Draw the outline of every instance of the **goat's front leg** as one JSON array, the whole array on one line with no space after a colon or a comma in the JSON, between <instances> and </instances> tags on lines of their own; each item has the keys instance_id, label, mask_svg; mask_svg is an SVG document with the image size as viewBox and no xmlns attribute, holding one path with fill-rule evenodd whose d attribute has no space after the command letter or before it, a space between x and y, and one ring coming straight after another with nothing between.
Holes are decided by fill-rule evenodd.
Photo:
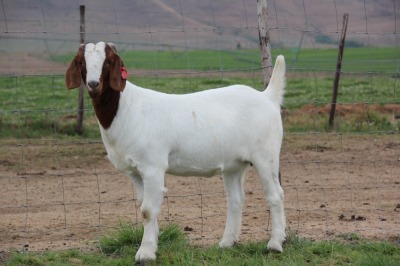
<instances>
[{"instance_id":1,"label":"goat's front leg","mask_svg":"<svg viewBox=\"0 0 400 266\"><path fill-rule=\"evenodd\" d=\"M139 176L134 175L130 175L132 182L135 188L136 192L137 199L139 203L139 207L142 204L143 200L143 196L144 190L143 181L141 177Z\"/></svg>"},{"instance_id":2,"label":"goat's front leg","mask_svg":"<svg viewBox=\"0 0 400 266\"><path fill-rule=\"evenodd\" d=\"M159 230L157 221L157 217L160 211L160 207L162 203L163 198L165 189L164 186L164 172L160 171L149 171L143 175L143 201L141 207L141 211L144 227L144 233L140 247L136 254L135 258L137 262L142 262L150 260L155 260L156 256L158 237Z\"/></svg>"}]
</instances>

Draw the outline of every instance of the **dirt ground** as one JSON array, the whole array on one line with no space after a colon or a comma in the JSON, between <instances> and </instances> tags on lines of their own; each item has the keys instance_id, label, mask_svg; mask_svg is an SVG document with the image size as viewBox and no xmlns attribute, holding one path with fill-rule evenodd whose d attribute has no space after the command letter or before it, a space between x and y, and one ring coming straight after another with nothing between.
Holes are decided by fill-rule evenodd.
<instances>
[{"instance_id":1,"label":"dirt ground","mask_svg":"<svg viewBox=\"0 0 400 266\"><path fill-rule=\"evenodd\" d=\"M141 223L135 192L128 177L118 173L108 161L102 144L97 142L50 140L25 140L21 143L12 141L0 144L0 249L56 250L71 248L94 249L100 236L108 233L122 222ZM288 232L315 239L348 238L354 233L364 238L400 241L400 137L396 134L308 134L289 134L285 136L281 154L282 185L285 191L285 206ZM218 176L210 178L166 176L166 185L168 189L159 219L160 226L171 222L176 223L184 230L193 244L207 245L217 243L222 235L225 223L226 204L222 178ZM270 214L255 169L249 167L245 180L245 203L241 241L269 239L271 227Z\"/></svg>"}]
</instances>

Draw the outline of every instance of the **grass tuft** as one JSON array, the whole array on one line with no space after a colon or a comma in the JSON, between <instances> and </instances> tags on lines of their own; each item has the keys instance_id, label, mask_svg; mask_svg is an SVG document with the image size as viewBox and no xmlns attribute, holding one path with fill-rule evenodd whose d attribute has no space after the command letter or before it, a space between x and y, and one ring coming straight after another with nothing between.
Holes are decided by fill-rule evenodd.
<instances>
[{"instance_id":1,"label":"grass tuft","mask_svg":"<svg viewBox=\"0 0 400 266\"><path fill-rule=\"evenodd\" d=\"M101 251L106 254L122 254L126 248L133 248L138 249L140 245L143 236L144 230L143 226L139 226L131 224L120 222L119 228L112 232L108 235L101 237L99 243ZM179 246L180 248L184 245L189 244L186 236L177 225L171 224L161 230L159 236L159 248L164 250L175 246Z\"/></svg>"},{"instance_id":2,"label":"grass tuft","mask_svg":"<svg viewBox=\"0 0 400 266\"><path fill-rule=\"evenodd\" d=\"M118 229L110 233L110 235L101 237L99 243L101 251L106 254L121 254L125 247L130 247L139 248L144 231L143 226L139 226L131 224L127 224L122 222L120 222Z\"/></svg>"}]
</instances>

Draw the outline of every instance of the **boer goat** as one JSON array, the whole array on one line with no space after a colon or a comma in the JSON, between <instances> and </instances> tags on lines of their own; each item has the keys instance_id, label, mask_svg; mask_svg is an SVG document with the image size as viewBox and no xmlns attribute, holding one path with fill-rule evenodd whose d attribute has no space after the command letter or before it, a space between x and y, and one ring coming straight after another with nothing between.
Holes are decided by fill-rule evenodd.
<instances>
[{"instance_id":1,"label":"boer goat","mask_svg":"<svg viewBox=\"0 0 400 266\"><path fill-rule=\"evenodd\" d=\"M236 85L183 95L166 94L139 87L127 81L126 69L113 44L99 43L82 44L66 72L66 85L69 90L80 86L81 80L85 83L97 117L103 142L110 160L117 170L130 176L136 189L144 225L144 233L141 245L135 256L137 261L155 260L156 256L159 229L157 219L165 192L164 177L166 173L182 176L213 176L222 173L227 197L227 220L220 247L230 247L238 240L241 228L243 203L244 199L243 182L246 168L251 164L256 168L271 210L272 220L272 235L267 247L272 250L282 252L282 244L285 239L285 220L283 200L283 191L278 180L280 150L283 134L280 108L283 98L285 83L285 62L283 56L278 56L269 85L265 90L261 92L244 85Z\"/></svg>"}]
</instances>

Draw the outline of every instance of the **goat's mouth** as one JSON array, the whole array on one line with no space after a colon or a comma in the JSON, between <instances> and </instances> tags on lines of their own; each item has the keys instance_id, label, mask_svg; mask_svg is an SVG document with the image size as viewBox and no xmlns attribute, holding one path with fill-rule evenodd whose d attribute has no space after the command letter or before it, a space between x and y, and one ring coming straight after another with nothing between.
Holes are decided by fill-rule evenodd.
<instances>
[{"instance_id":1,"label":"goat's mouth","mask_svg":"<svg viewBox=\"0 0 400 266\"><path fill-rule=\"evenodd\" d=\"M98 86L94 88L89 85L85 88L87 88L90 98L94 99L95 98L99 96L100 94L100 90L99 86Z\"/></svg>"},{"instance_id":2,"label":"goat's mouth","mask_svg":"<svg viewBox=\"0 0 400 266\"><path fill-rule=\"evenodd\" d=\"M89 86L87 86L87 90L89 95L92 99L96 98L100 93L100 90L97 88L94 89Z\"/></svg>"},{"instance_id":3,"label":"goat's mouth","mask_svg":"<svg viewBox=\"0 0 400 266\"><path fill-rule=\"evenodd\" d=\"M96 98L100 93L100 86L99 82L98 82L91 81L87 83L87 89L90 97L92 98Z\"/></svg>"}]
</instances>

